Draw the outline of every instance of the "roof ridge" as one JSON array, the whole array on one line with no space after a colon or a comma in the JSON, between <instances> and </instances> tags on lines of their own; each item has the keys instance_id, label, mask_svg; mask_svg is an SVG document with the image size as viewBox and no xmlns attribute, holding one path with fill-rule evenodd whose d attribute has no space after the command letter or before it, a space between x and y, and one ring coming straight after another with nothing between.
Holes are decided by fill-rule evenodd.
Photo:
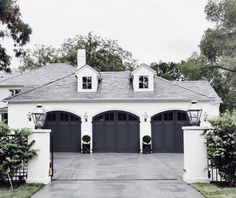
<instances>
[{"instance_id":1,"label":"roof ridge","mask_svg":"<svg viewBox=\"0 0 236 198\"><path fill-rule=\"evenodd\" d=\"M158 76L155 77L158 78L163 81L165 81L172 84L173 85L180 87L189 91L194 92L208 98L210 97L202 93L191 89L180 85L176 84L173 82Z\"/></svg>"},{"instance_id":2,"label":"roof ridge","mask_svg":"<svg viewBox=\"0 0 236 198\"><path fill-rule=\"evenodd\" d=\"M49 85L53 83L61 80L74 74L75 74L75 71L72 73L57 79L41 85L34 87L31 89L26 90L22 92L20 92L17 94L13 96L8 97L3 99L2 101L6 101L6 100L14 98L23 94L28 93L32 91L36 90L42 87Z\"/></svg>"},{"instance_id":3,"label":"roof ridge","mask_svg":"<svg viewBox=\"0 0 236 198\"><path fill-rule=\"evenodd\" d=\"M51 65L58 64L60 64L72 67L74 66L68 64L62 63L49 63L51 64L47 64L37 68L35 68L31 70L20 73L14 76L10 77L6 79L1 80L0 83L0 87L1 85L1 83L13 78L23 75L31 73L41 69L47 67Z\"/></svg>"}]
</instances>

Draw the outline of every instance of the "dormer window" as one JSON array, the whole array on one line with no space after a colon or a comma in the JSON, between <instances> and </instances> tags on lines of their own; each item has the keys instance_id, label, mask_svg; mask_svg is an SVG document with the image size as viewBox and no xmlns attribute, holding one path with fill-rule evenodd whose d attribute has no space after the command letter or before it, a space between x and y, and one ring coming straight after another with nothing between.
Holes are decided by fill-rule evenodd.
<instances>
[{"instance_id":1,"label":"dormer window","mask_svg":"<svg viewBox=\"0 0 236 198\"><path fill-rule=\"evenodd\" d=\"M89 76L85 77L83 77L82 80L82 85L83 89L92 89L92 77L91 76L87 77Z\"/></svg>"},{"instance_id":2,"label":"dormer window","mask_svg":"<svg viewBox=\"0 0 236 198\"><path fill-rule=\"evenodd\" d=\"M142 89L148 89L149 87L149 85L148 76L139 76L139 88Z\"/></svg>"},{"instance_id":3,"label":"dormer window","mask_svg":"<svg viewBox=\"0 0 236 198\"><path fill-rule=\"evenodd\" d=\"M22 90L18 89L10 89L9 92L10 92L10 96L13 96L17 94Z\"/></svg>"}]
</instances>

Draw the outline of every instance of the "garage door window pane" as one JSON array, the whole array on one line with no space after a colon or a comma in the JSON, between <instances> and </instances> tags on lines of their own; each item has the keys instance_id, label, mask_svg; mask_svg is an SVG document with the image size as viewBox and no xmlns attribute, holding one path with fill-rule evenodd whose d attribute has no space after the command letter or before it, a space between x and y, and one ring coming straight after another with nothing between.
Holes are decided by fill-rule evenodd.
<instances>
[{"instance_id":1,"label":"garage door window pane","mask_svg":"<svg viewBox=\"0 0 236 198\"><path fill-rule=\"evenodd\" d=\"M121 121L126 121L127 119L127 114L125 113L118 113L118 120Z\"/></svg>"},{"instance_id":2,"label":"garage door window pane","mask_svg":"<svg viewBox=\"0 0 236 198\"><path fill-rule=\"evenodd\" d=\"M47 113L46 121L56 121L56 113Z\"/></svg>"},{"instance_id":3,"label":"garage door window pane","mask_svg":"<svg viewBox=\"0 0 236 198\"><path fill-rule=\"evenodd\" d=\"M114 113L106 113L105 116L105 120L108 121L113 121L114 119Z\"/></svg>"},{"instance_id":4,"label":"garage door window pane","mask_svg":"<svg viewBox=\"0 0 236 198\"><path fill-rule=\"evenodd\" d=\"M79 118L73 115L71 115L71 121L79 121Z\"/></svg>"},{"instance_id":5,"label":"garage door window pane","mask_svg":"<svg viewBox=\"0 0 236 198\"><path fill-rule=\"evenodd\" d=\"M104 121L103 116L103 114L99 116L94 119L96 121Z\"/></svg>"},{"instance_id":6,"label":"garage door window pane","mask_svg":"<svg viewBox=\"0 0 236 198\"><path fill-rule=\"evenodd\" d=\"M169 113L165 113L164 116L164 121L172 121L173 119L173 113L171 112L167 112Z\"/></svg>"},{"instance_id":7,"label":"garage door window pane","mask_svg":"<svg viewBox=\"0 0 236 198\"><path fill-rule=\"evenodd\" d=\"M129 120L132 121L136 121L139 120L135 117L131 115L129 115Z\"/></svg>"},{"instance_id":8,"label":"garage door window pane","mask_svg":"<svg viewBox=\"0 0 236 198\"><path fill-rule=\"evenodd\" d=\"M178 112L177 115L177 120L180 121L186 121L187 119L187 114L184 112Z\"/></svg>"},{"instance_id":9,"label":"garage door window pane","mask_svg":"<svg viewBox=\"0 0 236 198\"><path fill-rule=\"evenodd\" d=\"M60 116L60 121L69 121L69 115L64 113L61 113Z\"/></svg>"}]
</instances>

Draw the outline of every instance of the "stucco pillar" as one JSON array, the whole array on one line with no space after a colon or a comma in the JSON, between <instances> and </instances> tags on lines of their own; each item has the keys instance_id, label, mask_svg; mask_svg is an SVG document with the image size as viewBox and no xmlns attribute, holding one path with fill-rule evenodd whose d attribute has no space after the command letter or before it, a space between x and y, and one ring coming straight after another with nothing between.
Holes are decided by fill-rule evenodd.
<instances>
[{"instance_id":1,"label":"stucco pillar","mask_svg":"<svg viewBox=\"0 0 236 198\"><path fill-rule=\"evenodd\" d=\"M49 176L50 160L50 136L51 130L47 129L36 129L38 130L33 130L32 135L29 136L28 141L30 142L35 139L35 143L32 148L38 150L38 156L34 158L28 162L28 174L26 182L29 183L42 183L47 184L51 181L51 177Z\"/></svg>"},{"instance_id":2,"label":"stucco pillar","mask_svg":"<svg viewBox=\"0 0 236 198\"><path fill-rule=\"evenodd\" d=\"M207 156L206 140L202 134L206 128L207 129L209 128L205 126L189 126L187 127L183 127L184 139L184 170L185 172L183 176L183 180L187 183L195 183L199 182L204 183L209 183L208 173Z\"/></svg>"},{"instance_id":3,"label":"stucco pillar","mask_svg":"<svg viewBox=\"0 0 236 198\"><path fill-rule=\"evenodd\" d=\"M148 116L146 122L143 117L142 115L140 118L140 153L144 152L142 150L142 142L143 136L147 135L151 137L151 124L150 120L151 120L150 116Z\"/></svg>"}]
</instances>

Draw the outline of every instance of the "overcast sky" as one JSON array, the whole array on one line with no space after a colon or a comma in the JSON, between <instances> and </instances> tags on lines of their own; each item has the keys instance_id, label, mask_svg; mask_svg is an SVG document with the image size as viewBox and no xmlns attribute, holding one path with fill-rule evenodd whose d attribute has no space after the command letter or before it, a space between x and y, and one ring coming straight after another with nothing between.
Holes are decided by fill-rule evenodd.
<instances>
[{"instance_id":1,"label":"overcast sky","mask_svg":"<svg viewBox=\"0 0 236 198\"><path fill-rule=\"evenodd\" d=\"M78 34L85 35L91 31L97 35L118 41L123 49L130 51L138 61L147 63L163 61L173 61L177 62L187 58L195 51L199 50L198 46L204 31L210 25L205 18L204 10L207 0L32 0L18 0L24 21L30 24L33 30L30 44L26 47L30 48L37 44L42 44L55 46L59 46L67 37L73 37Z\"/></svg>"}]
</instances>

